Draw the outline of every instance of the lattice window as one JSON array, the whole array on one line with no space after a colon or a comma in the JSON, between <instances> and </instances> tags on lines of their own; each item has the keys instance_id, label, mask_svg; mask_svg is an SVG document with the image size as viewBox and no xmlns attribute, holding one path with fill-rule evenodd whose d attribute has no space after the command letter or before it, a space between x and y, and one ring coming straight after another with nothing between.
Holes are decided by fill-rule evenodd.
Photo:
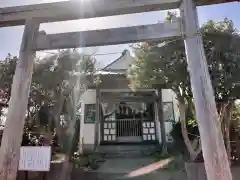
<instances>
[{"instance_id":1,"label":"lattice window","mask_svg":"<svg viewBox=\"0 0 240 180\"><path fill-rule=\"evenodd\" d=\"M156 139L155 124L154 122L144 122L142 123L143 127L143 140L146 141L155 141Z\"/></svg>"},{"instance_id":2,"label":"lattice window","mask_svg":"<svg viewBox=\"0 0 240 180\"><path fill-rule=\"evenodd\" d=\"M106 117L105 118L104 124L103 127L103 140L106 141L116 141L116 120L115 113L113 113L113 114Z\"/></svg>"}]
</instances>

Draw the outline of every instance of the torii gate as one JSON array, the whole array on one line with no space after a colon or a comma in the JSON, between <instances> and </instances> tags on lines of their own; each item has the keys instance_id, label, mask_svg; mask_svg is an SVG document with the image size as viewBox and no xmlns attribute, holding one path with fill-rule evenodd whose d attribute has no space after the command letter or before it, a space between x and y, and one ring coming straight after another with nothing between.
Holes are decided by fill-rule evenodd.
<instances>
[{"instance_id":1,"label":"torii gate","mask_svg":"<svg viewBox=\"0 0 240 180\"><path fill-rule=\"evenodd\" d=\"M19 56L19 61L17 65L13 81L8 113L2 141L0 164L0 180L15 180L18 165L19 153L29 92L34 62L34 55L36 50L46 50L64 48L88 47L102 45L108 45L141 41L165 39L173 37L182 36L184 40L191 81L192 88L201 138L203 153L208 180L230 180L232 179L222 135L218 121L218 116L214 96L203 47L202 38L199 32L195 0L86 0L84 1L72 1L33 5L4 8L0 9L0 27L21 25L25 25ZM176 8L181 8L181 18L169 24L161 23L157 24L131 27L102 30L55 34L49 35L38 32L40 23L52 22L69 20L118 15L145 12L159 10L175 9ZM213 4L233 1L235 0L198 0L197 5ZM18 124L15 126L11 125Z\"/></svg>"}]
</instances>

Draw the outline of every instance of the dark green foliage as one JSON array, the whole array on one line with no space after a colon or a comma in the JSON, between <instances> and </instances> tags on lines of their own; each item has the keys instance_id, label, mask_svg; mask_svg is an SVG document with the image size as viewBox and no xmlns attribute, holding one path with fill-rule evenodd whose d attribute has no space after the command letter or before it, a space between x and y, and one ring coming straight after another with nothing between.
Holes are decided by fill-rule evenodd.
<instances>
[{"instance_id":1,"label":"dark green foliage","mask_svg":"<svg viewBox=\"0 0 240 180\"><path fill-rule=\"evenodd\" d=\"M45 105L43 105L38 112L38 116L40 123L40 125L44 126L48 125L50 116L49 111L49 107Z\"/></svg>"},{"instance_id":2,"label":"dark green foliage","mask_svg":"<svg viewBox=\"0 0 240 180\"><path fill-rule=\"evenodd\" d=\"M34 133L30 131L28 127L25 124L23 135L22 144L20 145L25 146L40 146L44 144L41 144L43 139L43 137L39 134Z\"/></svg>"},{"instance_id":3,"label":"dark green foliage","mask_svg":"<svg viewBox=\"0 0 240 180\"><path fill-rule=\"evenodd\" d=\"M147 87L151 88L160 85L165 88L170 88L179 96L186 98L192 98L192 95L188 70L185 52L184 43L182 39L171 40L156 42L148 42L140 44L135 47L135 52L136 58L129 70L128 75L132 88ZM225 102L230 100L234 100L239 97L239 87L238 85L240 81L240 62L239 49L236 43L239 38L239 36L234 28L232 21L226 19L220 22L209 21L200 28L203 35L204 46L210 74L215 94L216 102Z\"/></svg>"},{"instance_id":4,"label":"dark green foliage","mask_svg":"<svg viewBox=\"0 0 240 180\"><path fill-rule=\"evenodd\" d=\"M23 145L40 145L43 140L43 136L49 135L49 128L53 136L52 144L55 146L61 145L65 143L66 147L69 143L73 143L74 150L76 148L79 134L79 129L80 125L78 120L74 126L76 132L72 141L67 137L72 136L72 131L68 129L71 125L71 123L75 123L74 117L72 114L72 96L72 92L76 84L79 74L84 73L93 73L95 70L95 59L89 56L80 54L74 50L63 50L54 55L48 56L42 59L37 59L35 63L29 98L26 125L23 136ZM1 72L0 79L0 90L2 90L4 95L1 94L1 102L5 101L7 105L10 98L11 88L13 77L17 62L17 57L13 57L9 54L6 59L0 62L0 68ZM69 119L64 119L65 123L64 126L60 125L60 116L68 114ZM60 97L61 94L63 97L63 105L61 104ZM63 109L59 108L61 112L56 111L56 107L63 107ZM62 137L66 137L65 141ZM83 84L86 82L79 82ZM80 95L76 96L80 98Z\"/></svg>"},{"instance_id":5,"label":"dark green foliage","mask_svg":"<svg viewBox=\"0 0 240 180\"><path fill-rule=\"evenodd\" d=\"M80 62L77 67L79 72L91 73L95 71L96 70L95 67L96 60L95 59L85 55L86 56L82 56L82 60Z\"/></svg>"},{"instance_id":6,"label":"dark green foliage","mask_svg":"<svg viewBox=\"0 0 240 180\"><path fill-rule=\"evenodd\" d=\"M239 122L240 120L240 103L238 102L234 104L232 114L232 120L237 121Z\"/></svg>"},{"instance_id":7,"label":"dark green foliage","mask_svg":"<svg viewBox=\"0 0 240 180\"><path fill-rule=\"evenodd\" d=\"M135 59L128 71L128 77L130 80L132 88L161 88L172 89L175 93L179 102L187 107L185 114L181 112L183 120L188 119L187 124L191 123L195 125L194 129L197 130L195 112L192 93L190 79L184 45L184 40L181 38L167 40L141 43L135 47ZM220 22L209 21L201 27L201 32L203 40L209 72L210 74L215 95L216 102L219 114L222 115L224 110L224 106L230 102L233 102L240 97L240 73L240 58L239 53L240 51L238 43L240 37L231 20L225 19ZM175 138L176 145L185 153L186 148L181 134L180 122L173 131L173 134ZM166 21L170 22L174 16L174 14L169 13ZM188 127L190 135L189 136L191 140L192 129ZM226 117L224 122L229 122ZM189 144L186 136L186 140L185 142Z\"/></svg>"},{"instance_id":8,"label":"dark green foliage","mask_svg":"<svg viewBox=\"0 0 240 180\"><path fill-rule=\"evenodd\" d=\"M2 103L4 101L8 101L10 99L11 87L12 81L16 66L18 58L15 56L10 55L12 54L8 54L8 55L5 59L5 60L0 61L0 73L1 71L0 78L0 89L4 92L4 96L1 96Z\"/></svg>"},{"instance_id":9,"label":"dark green foliage","mask_svg":"<svg viewBox=\"0 0 240 180\"><path fill-rule=\"evenodd\" d=\"M75 152L72 157L73 166L77 168L84 168L90 170L95 170L99 168L100 164L103 160L101 156L92 154L84 155L79 154L78 152Z\"/></svg>"}]
</instances>

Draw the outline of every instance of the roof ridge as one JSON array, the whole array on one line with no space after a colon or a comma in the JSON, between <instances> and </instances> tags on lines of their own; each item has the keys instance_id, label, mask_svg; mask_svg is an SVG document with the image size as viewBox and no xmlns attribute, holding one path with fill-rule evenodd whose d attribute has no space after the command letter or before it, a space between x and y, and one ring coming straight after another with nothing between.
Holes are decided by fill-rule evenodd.
<instances>
[{"instance_id":1,"label":"roof ridge","mask_svg":"<svg viewBox=\"0 0 240 180\"><path fill-rule=\"evenodd\" d=\"M120 57L110 63L100 70L104 70L107 71L105 70L113 64L122 59L127 53L128 52L130 51L126 49L124 50L123 51Z\"/></svg>"}]
</instances>

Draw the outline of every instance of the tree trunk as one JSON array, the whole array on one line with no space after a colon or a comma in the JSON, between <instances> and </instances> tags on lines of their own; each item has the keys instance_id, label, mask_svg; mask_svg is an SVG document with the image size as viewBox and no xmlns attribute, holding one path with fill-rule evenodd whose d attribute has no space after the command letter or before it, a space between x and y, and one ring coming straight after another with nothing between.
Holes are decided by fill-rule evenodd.
<instances>
[{"instance_id":1,"label":"tree trunk","mask_svg":"<svg viewBox=\"0 0 240 180\"><path fill-rule=\"evenodd\" d=\"M62 129L60 123L60 116L63 108L64 100L64 96L62 90L59 91L61 92L54 92L58 94L55 94L55 99L56 103L54 104L53 113L53 118L56 130L56 133L61 146L62 148L63 146L63 144L62 143L64 138L63 135Z\"/></svg>"},{"instance_id":2,"label":"tree trunk","mask_svg":"<svg viewBox=\"0 0 240 180\"><path fill-rule=\"evenodd\" d=\"M72 168L72 164L70 163L70 159L71 159L69 155L70 154L67 154L64 159L63 166L62 164L62 169L60 173L61 173L60 180L70 180L70 176Z\"/></svg>"},{"instance_id":3,"label":"tree trunk","mask_svg":"<svg viewBox=\"0 0 240 180\"><path fill-rule=\"evenodd\" d=\"M70 179L70 175L71 169L70 162L72 154L72 137L75 132L74 124L75 122L72 116L72 114L73 104L70 102L71 103L67 103L67 112L68 114L63 115L69 119L67 119L68 123L68 126L64 133L64 137L65 137L62 143L63 143L63 148L65 155L65 159L63 164L61 173L60 180L68 180ZM68 99L67 101L71 101L73 100Z\"/></svg>"},{"instance_id":4,"label":"tree trunk","mask_svg":"<svg viewBox=\"0 0 240 180\"><path fill-rule=\"evenodd\" d=\"M223 121L224 123L224 125L225 129L224 127L225 141L227 154L228 156L229 164L231 164L231 145L230 134L231 118L232 114L233 104L231 101L226 107L226 109Z\"/></svg>"},{"instance_id":5,"label":"tree trunk","mask_svg":"<svg viewBox=\"0 0 240 180\"><path fill-rule=\"evenodd\" d=\"M221 124L221 128L224 139L224 141L228 158L230 166L231 164L231 149L230 134L231 116L233 105L232 107L232 102L224 102L226 103L221 102L220 104L219 102L217 108L218 106L219 118L219 123Z\"/></svg>"},{"instance_id":6,"label":"tree trunk","mask_svg":"<svg viewBox=\"0 0 240 180\"><path fill-rule=\"evenodd\" d=\"M194 161L199 153L201 152L201 146L197 147L193 147L193 145L188 136L188 132L186 122L186 116L185 114L186 110L186 106L184 101L182 97L177 98L179 99L179 109L180 113L181 129L183 138L188 151L190 156L190 161Z\"/></svg>"},{"instance_id":7,"label":"tree trunk","mask_svg":"<svg viewBox=\"0 0 240 180\"><path fill-rule=\"evenodd\" d=\"M28 99L30 88L32 76L34 61L35 54L32 50L35 38L37 34L39 27L39 23L34 22L34 20L27 20L26 23L23 35L21 47L19 56L19 60L16 68L11 90L11 97L9 103L9 107L6 121L3 134L1 147L0 154L0 180L16 180L17 173L19 160L20 150L24 125L26 114Z\"/></svg>"},{"instance_id":8,"label":"tree trunk","mask_svg":"<svg viewBox=\"0 0 240 180\"><path fill-rule=\"evenodd\" d=\"M101 96L100 89L97 85L96 90L96 108L95 121L94 128L95 132L94 136L95 140L94 144L95 143L94 149L97 149L98 144L99 140L100 136L99 138L99 126L101 118L100 115L101 117L100 111L101 111L100 107L101 99L100 100Z\"/></svg>"},{"instance_id":9,"label":"tree trunk","mask_svg":"<svg viewBox=\"0 0 240 180\"><path fill-rule=\"evenodd\" d=\"M68 104L67 111L69 118L70 116L68 127L66 133L66 134L68 138L66 144L67 142L66 156L64 164L63 163L62 175L60 179L61 180L69 180L70 178L72 167L71 160L73 152L74 144L76 144L76 142L74 142L75 132L76 134L76 127L75 129L77 119L76 117L77 109L76 109L78 105L77 104L79 99L81 95L80 91L82 90L79 87L79 79L78 79L72 91L71 97L68 100ZM80 128L79 129L80 131Z\"/></svg>"},{"instance_id":10,"label":"tree trunk","mask_svg":"<svg viewBox=\"0 0 240 180\"><path fill-rule=\"evenodd\" d=\"M164 118L163 113L162 98L162 89L161 89L159 90L158 91L158 95L159 99L157 104L158 114L159 118L158 119L160 123L160 129L162 144L162 155L164 155L168 153L167 146L166 136L166 132Z\"/></svg>"}]
</instances>

